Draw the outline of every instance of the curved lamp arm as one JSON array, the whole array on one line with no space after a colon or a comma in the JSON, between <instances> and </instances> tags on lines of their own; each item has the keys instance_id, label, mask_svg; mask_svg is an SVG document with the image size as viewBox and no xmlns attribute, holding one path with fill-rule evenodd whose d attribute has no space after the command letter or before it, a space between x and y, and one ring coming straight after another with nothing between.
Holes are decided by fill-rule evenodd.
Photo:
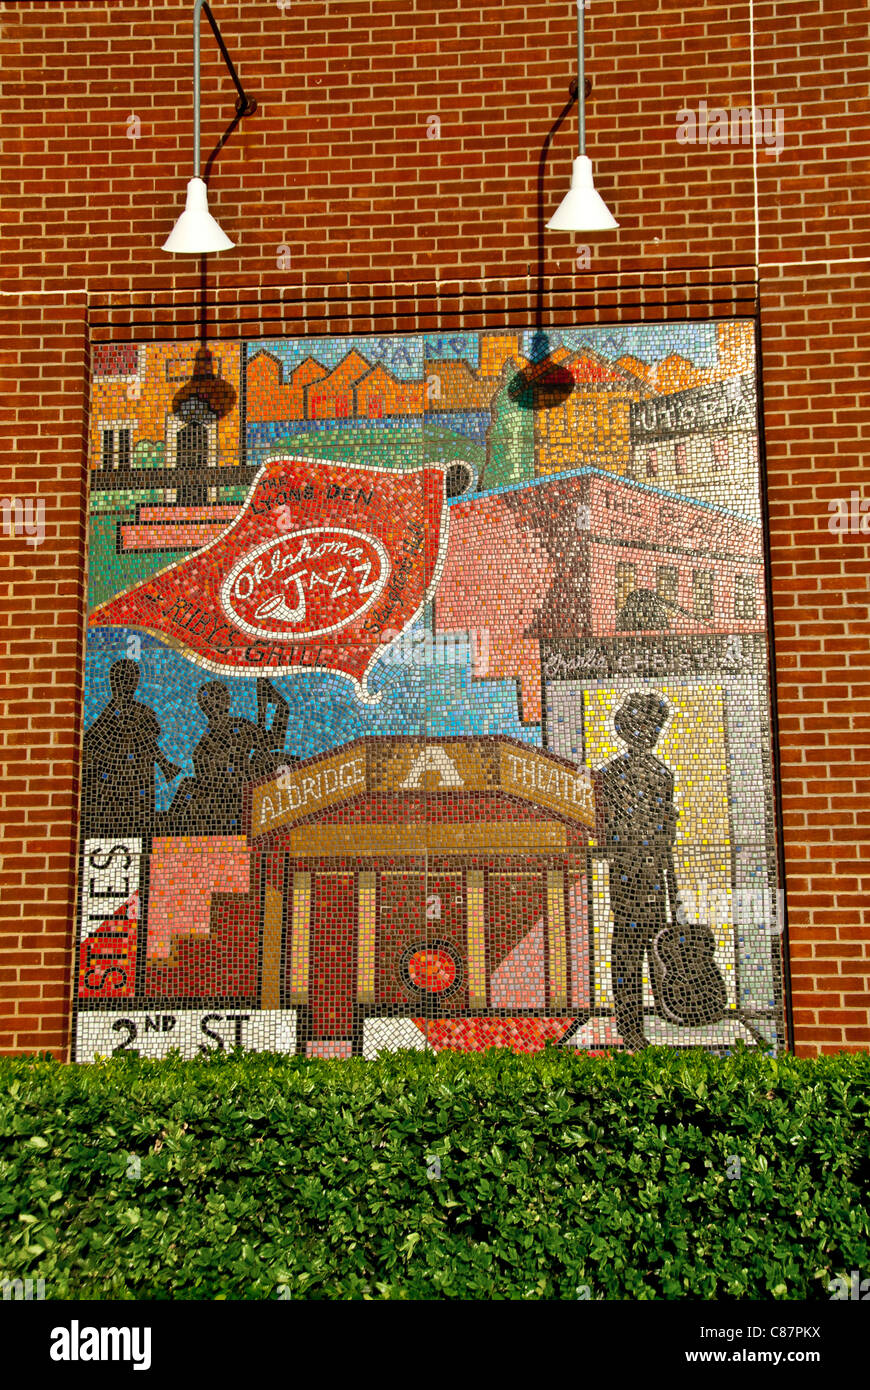
<instances>
[{"instance_id":1,"label":"curved lamp arm","mask_svg":"<svg viewBox=\"0 0 870 1390\"><path fill-rule=\"evenodd\" d=\"M193 21L194 33L194 176L199 178L201 165L200 124L201 103L200 94L200 37L201 15L204 11L238 94L236 105L236 115L207 160L202 180L207 183L212 164L218 153L242 119L256 110L256 101L245 92L208 3L204 0L195 0Z\"/></svg>"}]
</instances>

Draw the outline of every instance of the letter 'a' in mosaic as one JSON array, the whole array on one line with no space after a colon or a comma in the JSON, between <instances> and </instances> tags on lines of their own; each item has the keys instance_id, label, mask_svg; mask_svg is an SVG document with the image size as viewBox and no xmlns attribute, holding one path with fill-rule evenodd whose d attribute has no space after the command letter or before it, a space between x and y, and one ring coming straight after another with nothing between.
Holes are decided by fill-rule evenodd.
<instances>
[{"instance_id":1,"label":"letter 'a' in mosaic","mask_svg":"<svg viewBox=\"0 0 870 1390\"><path fill-rule=\"evenodd\" d=\"M753 321L415 335L96 345L92 357L89 586L75 1021L77 1060L131 1050L150 1057L242 1048L324 1057L374 1056L389 1049L636 1049L648 1042L726 1051L738 1042L783 1048L782 913L778 877Z\"/></svg>"}]
</instances>

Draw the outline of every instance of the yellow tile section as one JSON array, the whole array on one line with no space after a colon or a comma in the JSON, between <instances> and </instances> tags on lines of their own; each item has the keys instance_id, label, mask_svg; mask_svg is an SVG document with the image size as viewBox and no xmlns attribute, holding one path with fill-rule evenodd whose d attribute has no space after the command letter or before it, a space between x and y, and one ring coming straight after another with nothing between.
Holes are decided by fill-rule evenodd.
<instances>
[{"instance_id":1,"label":"yellow tile section","mask_svg":"<svg viewBox=\"0 0 870 1390\"><path fill-rule=\"evenodd\" d=\"M361 872L358 876L358 930L357 999L360 1004L374 1003L376 925L376 875L372 872Z\"/></svg>"},{"instance_id":2,"label":"yellow tile section","mask_svg":"<svg viewBox=\"0 0 870 1390\"><path fill-rule=\"evenodd\" d=\"M679 815L676 840L676 858L679 866L680 845L726 845L729 841L729 827L724 719L721 688L705 685L673 685L666 683L642 686L664 697L671 710L671 718L652 753L672 771L675 782L675 802ZM610 688L587 692L584 697L585 745L590 766L597 767L626 749L614 732L612 719L614 713L631 692L629 688ZM633 688L642 688L639 681Z\"/></svg>"},{"instance_id":3,"label":"yellow tile section","mask_svg":"<svg viewBox=\"0 0 870 1390\"><path fill-rule=\"evenodd\" d=\"M568 395L564 403L538 413L535 420L536 438L536 473L540 475L589 466L594 466L620 475L625 472L630 456L630 409L632 402L640 398L637 392L594 392L578 390Z\"/></svg>"},{"instance_id":4,"label":"yellow tile section","mask_svg":"<svg viewBox=\"0 0 870 1390\"><path fill-rule=\"evenodd\" d=\"M311 875L306 872L298 872L293 875L293 886L289 1002L297 1004L307 1003L309 966L311 903Z\"/></svg>"},{"instance_id":5,"label":"yellow tile section","mask_svg":"<svg viewBox=\"0 0 870 1390\"><path fill-rule=\"evenodd\" d=\"M500 335L496 334L481 334L480 339L480 376L485 377L499 376L506 362L524 363L525 359L521 352L519 335L515 334Z\"/></svg>"},{"instance_id":6,"label":"yellow tile section","mask_svg":"<svg viewBox=\"0 0 870 1390\"><path fill-rule=\"evenodd\" d=\"M486 965L484 875L483 870L468 870L466 877L466 916L469 1004L472 1009L486 1007L487 1000L486 977Z\"/></svg>"}]
</instances>

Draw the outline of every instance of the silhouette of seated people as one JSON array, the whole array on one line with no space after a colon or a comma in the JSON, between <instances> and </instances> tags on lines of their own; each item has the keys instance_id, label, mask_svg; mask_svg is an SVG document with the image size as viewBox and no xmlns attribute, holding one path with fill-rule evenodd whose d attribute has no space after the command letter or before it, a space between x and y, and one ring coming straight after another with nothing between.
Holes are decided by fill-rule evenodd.
<instances>
[{"instance_id":1,"label":"silhouette of seated people","mask_svg":"<svg viewBox=\"0 0 870 1390\"><path fill-rule=\"evenodd\" d=\"M289 706L283 696L265 679L257 681L257 723L230 713L231 691L222 681L210 682L200 687L196 701L208 720L207 729L193 751L194 777L184 779L178 788L168 816L174 832L241 833L242 805L245 786L273 775L285 762L294 761L283 750L289 719ZM267 724L270 705L275 710L271 726Z\"/></svg>"},{"instance_id":2,"label":"silhouette of seated people","mask_svg":"<svg viewBox=\"0 0 870 1390\"><path fill-rule=\"evenodd\" d=\"M158 745L161 734L160 724L152 710L133 698L140 679L140 667L134 659L122 659L112 664L109 673L111 698L85 733L83 743L83 776L82 819L88 831L101 831L123 836L153 832L155 819L155 767L159 768L165 781L171 782L181 770L164 755Z\"/></svg>"},{"instance_id":3,"label":"silhouette of seated people","mask_svg":"<svg viewBox=\"0 0 870 1390\"><path fill-rule=\"evenodd\" d=\"M674 803L674 779L671 771L652 753L670 713L667 703L655 693L634 693L623 702L614 718L616 731L627 750L612 759L596 774L603 824L600 836L609 864L609 892L614 924L611 949L611 975L617 1027L627 1047L634 1050L648 1045L643 1028L642 966L645 953L648 961L648 977L656 990L651 948L654 935L668 923L668 902L674 915L677 911L673 850L678 815Z\"/></svg>"}]
</instances>

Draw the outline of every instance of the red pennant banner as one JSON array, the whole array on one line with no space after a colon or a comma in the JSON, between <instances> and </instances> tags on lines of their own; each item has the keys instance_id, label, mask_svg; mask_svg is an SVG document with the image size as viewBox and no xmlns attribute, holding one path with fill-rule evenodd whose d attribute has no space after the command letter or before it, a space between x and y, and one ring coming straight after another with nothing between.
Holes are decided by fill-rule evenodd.
<instances>
[{"instance_id":1,"label":"red pennant banner","mask_svg":"<svg viewBox=\"0 0 870 1390\"><path fill-rule=\"evenodd\" d=\"M386 646L411 623L436 588L446 550L447 528L443 470L436 466L402 472L293 457L269 459L258 474L238 516L209 544L93 610L90 625L136 627L149 632L209 671L226 675L268 677L304 670L333 671L351 678L363 703L377 702L366 687L369 670Z\"/></svg>"}]
</instances>

